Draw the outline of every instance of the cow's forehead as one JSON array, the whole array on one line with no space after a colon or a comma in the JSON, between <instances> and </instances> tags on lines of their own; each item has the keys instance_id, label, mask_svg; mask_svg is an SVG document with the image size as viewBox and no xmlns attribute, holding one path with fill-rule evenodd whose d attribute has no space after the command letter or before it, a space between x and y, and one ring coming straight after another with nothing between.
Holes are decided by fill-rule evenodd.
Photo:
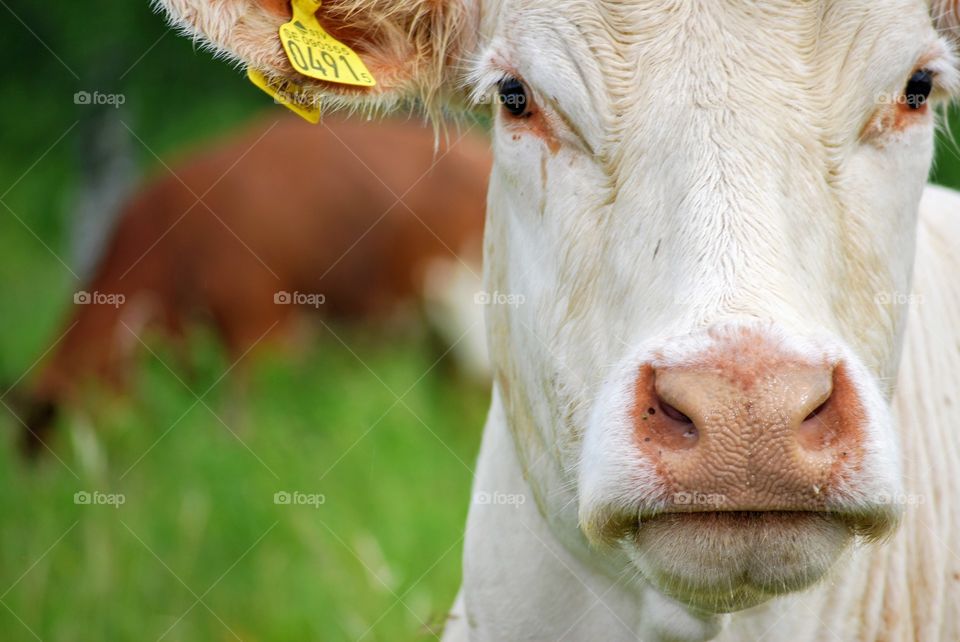
<instances>
[{"instance_id":1,"label":"cow's forehead","mask_svg":"<svg viewBox=\"0 0 960 642\"><path fill-rule=\"evenodd\" d=\"M577 0L561 3L533 0L502 0L486 4L484 31L491 45L485 55L520 75L578 119L593 137L620 138L619 128L656 118L658 110L683 110L687 105L707 109L713 104L732 109L741 99L747 105L793 106L809 113L805 123L846 131L851 124L831 111L837 105L859 113L875 101L875 92L895 89L936 40L924 0L771 0L760 2L661 0Z\"/></svg>"},{"instance_id":2,"label":"cow's forehead","mask_svg":"<svg viewBox=\"0 0 960 642\"><path fill-rule=\"evenodd\" d=\"M637 0L629 2L618 0L571 0L561 3L544 0L486 0L483 4L483 31L489 36L497 34L522 39L526 31L539 44L544 38L584 54L589 49L596 57L615 56L631 50L642 52L661 47L665 52L677 51L680 43L694 41L720 43L739 38L755 42L766 54L777 53L771 45L780 43L802 47L805 56L830 53L833 46L846 47L853 41L893 35L893 29L915 38L918 28L930 27L929 4L923 0L717 0L708 3L689 0Z\"/></svg>"}]
</instances>

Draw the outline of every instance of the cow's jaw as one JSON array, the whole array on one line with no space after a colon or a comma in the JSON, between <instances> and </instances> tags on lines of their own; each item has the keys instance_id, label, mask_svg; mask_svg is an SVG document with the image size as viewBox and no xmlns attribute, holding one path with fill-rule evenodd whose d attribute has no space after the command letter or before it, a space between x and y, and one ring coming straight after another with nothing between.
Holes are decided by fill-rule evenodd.
<instances>
[{"instance_id":1,"label":"cow's jaw","mask_svg":"<svg viewBox=\"0 0 960 642\"><path fill-rule=\"evenodd\" d=\"M664 593L701 612L727 612L746 608L821 580L856 537L874 540L887 536L896 525L901 511L902 476L890 411L880 389L854 355L825 338L821 342L792 340L786 332L762 323L732 323L683 338L656 339L627 356L598 394L582 441L578 475L579 526L600 550L615 547L623 550L642 577ZM697 443L689 446L663 433L662 412L652 408L648 378L652 369L663 378L680 371L680 382L690 387L702 370L707 382L737 381L731 393L705 411L717 413L715 418L695 416L701 430ZM814 419L787 428L775 407L772 414L762 406L810 380L805 365L825 361L844 365L832 369L834 388L828 402ZM802 432L828 428L834 450L808 449ZM820 397L811 397L807 407L817 406ZM665 384L657 388L665 396L669 390ZM723 408L728 399L739 406ZM649 364L638 373L637 363ZM767 360L774 353L777 366Z\"/></svg>"}]
</instances>

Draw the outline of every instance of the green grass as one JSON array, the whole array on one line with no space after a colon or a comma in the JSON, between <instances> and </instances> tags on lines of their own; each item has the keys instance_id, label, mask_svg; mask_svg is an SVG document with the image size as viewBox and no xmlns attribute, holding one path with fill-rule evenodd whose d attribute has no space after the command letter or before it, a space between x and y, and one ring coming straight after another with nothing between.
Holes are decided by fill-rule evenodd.
<instances>
[{"instance_id":1,"label":"green grass","mask_svg":"<svg viewBox=\"0 0 960 642\"><path fill-rule=\"evenodd\" d=\"M330 336L293 363L274 358L260 363L242 393L232 378L216 381L229 365L208 349L203 370L184 383L164 367L165 356L145 360L134 401L108 404L94 427L79 418L67 423L55 451L37 466L25 465L8 444L0 453L0 591L4 591L0 622L3 640L34 640L27 627L43 640L145 640L218 640L399 640L432 639L425 626L439 623L458 586L461 539L473 462L487 394L456 383L417 340L387 347L345 330L336 330L356 350L356 357ZM75 504L77 491L123 495L122 506ZM276 492L323 495L319 506L275 504ZM213 388L198 404L198 394Z\"/></svg>"}]
</instances>

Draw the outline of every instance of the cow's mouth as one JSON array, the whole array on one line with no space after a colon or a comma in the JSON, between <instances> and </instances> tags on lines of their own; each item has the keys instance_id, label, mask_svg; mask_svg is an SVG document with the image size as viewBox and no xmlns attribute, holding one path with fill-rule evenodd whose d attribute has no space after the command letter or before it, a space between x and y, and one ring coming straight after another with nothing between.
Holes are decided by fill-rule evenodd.
<instances>
[{"instance_id":1,"label":"cow's mouth","mask_svg":"<svg viewBox=\"0 0 960 642\"><path fill-rule=\"evenodd\" d=\"M856 529L846 520L834 514L822 512L767 511L719 511L690 513L664 513L639 524L633 534L629 554L648 581L662 592L698 610L715 613L737 611L759 604L775 596L803 589L822 579L853 539Z\"/></svg>"}]
</instances>

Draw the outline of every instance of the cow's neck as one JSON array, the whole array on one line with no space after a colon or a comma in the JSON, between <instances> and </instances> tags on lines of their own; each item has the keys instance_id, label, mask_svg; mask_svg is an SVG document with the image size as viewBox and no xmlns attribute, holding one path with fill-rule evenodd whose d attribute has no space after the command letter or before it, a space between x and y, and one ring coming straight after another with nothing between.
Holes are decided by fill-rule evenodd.
<instances>
[{"instance_id":1,"label":"cow's neck","mask_svg":"<svg viewBox=\"0 0 960 642\"><path fill-rule=\"evenodd\" d=\"M958 627L956 613L960 608L960 486L960 354L960 284L955 277L960 269L960 257L956 250L956 223L950 220L957 212L942 209L925 212L919 225L917 259L912 301L894 404L901 435L907 503L903 524L891 541L872 554L868 584L874 588L862 606L877 617L864 618L873 628L864 639L914 639L919 640L960 639L960 630L942 627Z\"/></svg>"}]
</instances>

